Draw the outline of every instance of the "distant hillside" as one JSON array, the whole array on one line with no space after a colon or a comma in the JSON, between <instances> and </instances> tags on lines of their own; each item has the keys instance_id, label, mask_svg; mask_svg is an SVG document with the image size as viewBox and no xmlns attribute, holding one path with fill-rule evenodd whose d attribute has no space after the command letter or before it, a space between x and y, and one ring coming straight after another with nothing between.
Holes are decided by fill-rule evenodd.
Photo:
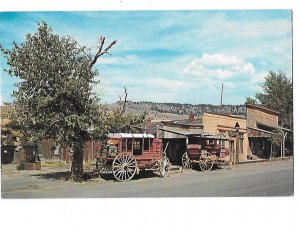
<instances>
[{"instance_id":1,"label":"distant hillside","mask_svg":"<svg viewBox=\"0 0 300 232\"><path fill-rule=\"evenodd\" d=\"M203 114L205 112L226 114L237 115L246 115L246 109L245 105L226 105L220 106L205 104L192 105L192 104L168 103L144 102L136 102L128 101L126 105L126 109L125 113L130 114L141 114L146 111L155 118L160 118L164 119L171 118L177 118L179 119L190 114L199 115ZM9 105L10 106L0 106L2 119L8 116L9 111L11 111L13 106ZM117 102L107 106L110 108L114 108L119 107L123 103Z\"/></svg>"},{"instance_id":2,"label":"distant hillside","mask_svg":"<svg viewBox=\"0 0 300 232\"><path fill-rule=\"evenodd\" d=\"M246 115L246 109L245 105L222 105L222 106L206 104L200 104L194 105L190 104L170 103L143 102L136 102L128 101L126 107L126 113L139 114L147 110L150 113L167 113L181 115L186 115L190 114L199 115L203 114L204 112L217 113L236 115ZM113 108L118 106L120 102L116 103L108 105Z\"/></svg>"}]
</instances>

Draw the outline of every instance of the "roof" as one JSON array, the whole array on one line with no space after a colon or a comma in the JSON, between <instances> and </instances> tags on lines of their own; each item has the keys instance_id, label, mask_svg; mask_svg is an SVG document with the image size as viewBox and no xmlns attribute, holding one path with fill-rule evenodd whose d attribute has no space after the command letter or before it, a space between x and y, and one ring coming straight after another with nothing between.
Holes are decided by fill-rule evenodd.
<instances>
[{"instance_id":1,"label":"roof","mask_svg":"<svg viewBox=\"0 0 300 232\"><path fill-rule=\"evenodd\" d=\"M202 118L203 117L193 120L186 119L182 120L163 121L161 123L164 125L174 126L187 128L188 127L203 127Z\"/></svg>"},{"instance_id":2,"label":"roof","mask_svg":"<svg viewBox=\"0 0 300 232\"><path fill-rule=\"evenodd\" d=\"M156 134L157 130L157 126L161 125L160 124L160 122L158 122L152 123L154 122L151 123L146 125L146 133L151 134Z\"/></svg>"},{"instance_id":3,"label":"roof","mask_svg":"<svg viewBox=\"0 0 300 232\"><path fill-rule=\"evenodd\" d=\"M216 113L210 112L204 112L204 115L209 115L207 114L216 115L218 116L225 117L239 119L246 120L246 116L242 115L228 115Z\"/></svg>"},{"instance_id":4,"label":"roof","mask_svg":"<svg viewBox=\"0 0 300 232\"><path fill-rule=\"evenodd\" d=\"M199 137L213 139L229 139L229 137L227 136L217 134L213 134L202 131L191 131L180 129L173 130L171 129L159 128L159 130L164 131L175 134L180 135L187 137Z\"/></svg>"},{"instance_id":5,"label":"roof","mask_svg":"<svg viewBox=\"0 0 300 232\"><path fill-rule=\"evenodd\" d=\"M119 138L117 139L124 138L155 138L154 135L150 134L142 133L109 133L108 138Z\"/></svg>"},{"instance_id":6,"label":"roof","mask_svg":"<svg viewBox=\"0 0 300 232\"><path fill-rule=\"evenodd\" d=\"M257 126L261 125L268 128L275 130L275 129L279 129L289 132L294 132L290 129L278 126L276 126L272 125L257 121L256 124L257 122Z\"/></svg>"},{"instance_id":7,"label":"roof","mask_svg":"<svg viewBox=\"0 0 300 232\"><path fill-rule=\"evenodd\" d=\"M255 108L263 110L271 113L275 113L275 114L279 115L279 111L272 109L266 107L262 105L256 105L247 103L248 104L245 104L247 109L248 107L252 108Z\"/></svg>"},{"instance_id":8,"label":"roof","mask_svg":"<svg viewBox=\"0 0 300 232\"><path fill-rule=\"evenodd\" d=\"M261 132L269 134L273 134L273 132L271 131L261 129L253 127L247 127L247 128L252 130Z\"/></svg>"},{"instance_id":9,"label":"roof","mask_svg":"<svg viewBox=\"0 0 300 232\"><path fill-rule=\"evenodd\" d=\"M202 117L201 117L199 118L198 118L194 120L185 119L183 120L176 120L170 122L176 124L180 125L195 126L200 126L204 125L202 123Z\"/></svg>"}]
</instances>

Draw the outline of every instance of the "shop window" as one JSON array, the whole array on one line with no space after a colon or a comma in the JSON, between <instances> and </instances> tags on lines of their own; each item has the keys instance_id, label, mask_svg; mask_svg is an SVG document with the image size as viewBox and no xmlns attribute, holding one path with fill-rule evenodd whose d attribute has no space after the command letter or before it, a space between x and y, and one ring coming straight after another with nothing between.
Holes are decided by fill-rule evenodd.
<instances>
[{"instance_id":1,"label":"shop window","mask_svg":"<svg viewBox=\"0 0 300 232\"><path fill-rule=\"evenodd\" d=\"M239 149L240 153L243 153L243 140L241 137L239 140Z\"/></svg>"}]
</instances>

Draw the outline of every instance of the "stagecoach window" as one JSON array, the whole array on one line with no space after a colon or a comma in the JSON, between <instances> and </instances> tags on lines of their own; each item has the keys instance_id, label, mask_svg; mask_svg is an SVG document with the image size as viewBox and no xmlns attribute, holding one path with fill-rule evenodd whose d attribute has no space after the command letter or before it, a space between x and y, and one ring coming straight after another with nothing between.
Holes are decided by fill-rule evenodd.
<instances>
[{"instance_id":1,"label":"stagecoach window","mask_svg":"<svg viewBox=\"0 0 300 232\"><path fill-rule=\"evenodd\" d=\"M150 148L150 139L148 138L144 138L144 150L149 150Z\"/></svg>"},{"instance_id":2,"label":"stagecoach window","mask_svg":"<svg viewBox=\"0 0 300 232\"><path fill-rule=\"evenodd\" d=\"M141 155L142 153L142 145L143 139L134 139L133 144L133 154L136 155Z\"/></svg>"},{"instance_id":3,"label":"stagecoach window","mask_svg":"<svg viewBox=\"0 0 300 232\"><path fill-rule=\"evenodd\" d=\"M127 139L122 139L122 151L126 151L127 150L126 147L126 143Z\"/></svg>"},{"instance_id":4,"label":"stagecoach window","mask_svg":"<svg viewBox=\"0 0 300 232\"><path fill-rule=\"evenodd\" d=\"M132 150L132 139L127 139L127 150L130 151Z\"/></svg>"},{"instance_id":5,"label":"stagecoach window","mask_svg":"<svg viewBox=\"0 0 300 232\"><path fill-rule=\"evenodd\" d=\"M221 144L221 148L225 148L225 140L220 140Z\"/></svg>"}]
</instances>

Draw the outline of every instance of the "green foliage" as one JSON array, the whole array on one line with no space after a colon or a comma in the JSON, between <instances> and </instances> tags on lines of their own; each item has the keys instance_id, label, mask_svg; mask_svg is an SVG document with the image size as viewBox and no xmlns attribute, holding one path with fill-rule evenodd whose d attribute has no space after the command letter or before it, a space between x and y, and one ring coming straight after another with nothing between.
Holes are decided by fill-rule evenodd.
<instances>
[{"instance_id":1,"label":"green foliage","mask_svg":"<svg viewBox=\"0 0 300 232\"><path fill-rule=\"evenodd\" d=\"M129 132L133 133L135 132L139 132L143 130L145 118L146 116L146 112L145 112L141 115L136 115L130 114L126 115L122 113L122 109L120 108L112 111L111 111L108 119L110 122L110 132Z\"/></svg>"},{"instance_id":2,"label":"green foliage","mask_svg":"<svg viewBox=\"0 0 300 232\"><path fill-rule=\"evenodd\" d=\"M269 74L265 78L265 82L261 84L262 89L263 93L256 93L256 97L261 103L263 105L269 108L275 109L275 110L279 111L279 124L283 126L283 127L292 128L293 118L293 87L290 79L288 79L284 73L280 72L277 74L269 70Z\"/></svg>"},{"instance_id":3,"label":"green foliage","mask_svg":"<svg viewBox=\"0 0 300 232\"><path fill-rule=\"evenodd\" d=\"M26 161L21 161L17 166L17 170L25 170L25 167Z\"/></svg>"},{"instance_id":4,"label":"green foliage","mask_svg":"<svg viewBox=\"0 0 300 232\"><path fill-rule=\"evenodd\" d=\"M38 23L38 31L33 34L27 34L25 42L20 44L13 42L13 47L11 50L0 47L2 52L7 61L9 68L5 70L10 76L18 77L22 80L18 85L18 90L13 92L15 109L14 114L15 123L20 126L21 131L29 138L35 141L44 138L52 138L58 143L62 143L72 148L77 141L91 138L90 127L97 128L99 133L105 133L109 129L105 124L106 111L98 103L98 99L92 95L91 86L98 71L91 69L90 64L93 57L86 52L86 48L80 46L72 38L60 36L52 33L52 29L44 22Z\"/></svg>"},{"instance_id":5,"label":"green foliage","mask_svg":"<svg viewBox=\"0 0 300 232\"><path fill-rule=\"evenodd\" d=\"M44 22L40 22L36 33L32 34L27 34L24 42L20 44L13 42L13 49L5 49L0 44L0 49L6 60L9 68L5 70L10 76L20 78L21 82L17 84L18 90L13 92L14 99L14 110L10 116L12 120L12 127L20 129L26 141L34 143L44 138L50 138L57 144L61 144L73 150L72 173L72 178L77 179L81 178L83 174L83 145L86 140L93 139L101 139L107 136L109 130L116 130L121 124L139 124L142 117L130 115L125 117L123 108L114 111L110 111L104 106L100 104L99 99L92 91L92 85L97 83L94 79L98 74L98 70L92 68L99 57L108 53L108 50L117 42L114 41L104 49L105 37L100 37L98 51L93 57L91 54L91 50L81 46L69 36L65 37L53 33L51 28Z\"/></svg>"},{"instance_id":6,"label":"green foliage","mask_svg":"<svg viewBox=\"0 0 300 232\"><path fill-rule=\"evenodd\" d=\"M277 146L277 147L281 145L284 135L284 132L280 129L276 129L278 130L273 131L273 133L270 138L272 145Z\"/></svg>"},{"instance_id":7,"label":"green foliage","mask_svg":"<svg viewBox=\"0 0 300 232\"><path fill-rule=\"evenodd\" d=\"M253 105L257 104L257 103L256 99L249 97L247 97L246 100L245 104L253 104Z\"/></svg>"},{"instance_id":8,"label":"green foliage","mask_svg":"<svg viewBox=\"0 0 300 232\"><path fill-rule=\"evenodd\" d=\"M15 141L12 137L8 136L4 138L2 136L1 141L1 145L15 145Z\"/></svg>"}]
</instances>

